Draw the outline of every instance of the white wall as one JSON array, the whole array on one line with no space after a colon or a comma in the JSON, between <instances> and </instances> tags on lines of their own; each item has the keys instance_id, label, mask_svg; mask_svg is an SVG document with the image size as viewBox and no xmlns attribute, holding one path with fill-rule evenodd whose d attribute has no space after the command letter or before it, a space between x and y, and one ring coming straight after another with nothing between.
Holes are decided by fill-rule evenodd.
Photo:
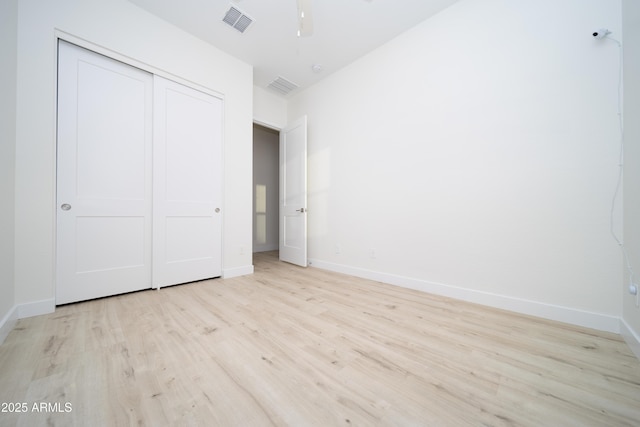
<instances>
[{"instance_id":1,"label":"white wall","mask_svg":"<svg viewBox=\"0 0 640 427\"><path fill-rule=\"evenodd\" d=\"M0 4L0 48L2 64L0 68L0 130L0 198L2 205L0 212L0 345L10 329L10 319L15 303L14 280L14 212L15 206L14 197L15 151L16 121L16 105L17 17L18 5L17 0L3 0Z\"/></svg>"},{"instance_id":2,"label":"white wall","mask_svg":"<svg viewBox=\"0 0 640 427\"><path fill-rule=\"evenodd\" d=\"M252 101L253 91L251 66L231 57L123 0L19 0L17 108L16 179L15 263L16 299L18 304L35 306L34 310L25 309L26 314L35 314L51 304L54 298L55 236L55 143L56 31L61 31L161 71L221 93L225 100L225 131L224 162L225 174L223 271L226 276L251 272L251 245L251 201Z\"/></svg>"},{"instance_id":3,"label":"white wall","mask_svg":"<svg viewBox=\"0 0 640 427\"><path fill-rule=\"evenodd\" d=\"M634 272L634 282L640 285L640 166L640 91L640 81L638 77L640 73L640 3L636 0L623 0L622 4L624 40L624 113L625 145L624 192L624 240ZM625 338L640 358L640 312L638 296L632 296L627 292L630 274L626 273L623 285L623 319L626 324Z\"/></svg>"},{"instance_id":4,"label":"white wall","mask_svg":"<svg viewBox=\"0 0 640 427\"><path fill-rule=\"evenodd\" d=\"M254 86L253 106L254 110L254 121L265 126L276 129L283 129L287 124L287 101L283 98L267 90L257 86Z\"/></svg>"},{"instance_id":5,"label":"white wall","mask_svg":"<svg viewBox=\"0 0 640 427\"><path fill-rule=\"evenodd\" d=\"M279 246L279 132L254 124L253 145L253 177L254 199L254 231L253 252L277 250ZM258 213L256 209L256 189L258 185L266 187L266 213ZM260 216L264 217L265 234L261 235L256 228ZM264 241L259 238L264 237Z\"/></svg>"},{"instance_id":6,"label":"white wall","mask_svg":"<svg viewBox=\"0 0 640 427\"><path fill-rule=\"evenodd\" d=\"M619 329L622 272L620 251L609 233L610 208L616 180L619 135L617 121L618 47L614 44L595 41L590 33L605 26L621 37L621 5L619 0L543 0L537 1L463 0L289 100L288 117L309 116L309 257L314 265L549 318L614 331ZM621 209L616 205L614 220L616 232L622 232Z\"/></svg>"}]
</instances>

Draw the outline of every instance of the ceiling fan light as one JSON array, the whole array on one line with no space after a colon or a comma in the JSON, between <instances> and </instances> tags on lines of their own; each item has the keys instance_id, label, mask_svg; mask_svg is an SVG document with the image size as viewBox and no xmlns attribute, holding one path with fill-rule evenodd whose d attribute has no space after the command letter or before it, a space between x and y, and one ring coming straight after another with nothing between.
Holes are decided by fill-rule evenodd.
<instances>
[{"instance_id":1,"label":"ceiling fan light","mask_svg":"<svg viewBox=\"0 0 640 427\"><path fill-rule=\"evenodd\" d=\"M313 34L313 26L311 8L311 0L297 0L298 14L299 18L298 21L298 37L305 36L309 36Z\"/></svg>"}]
</instances>

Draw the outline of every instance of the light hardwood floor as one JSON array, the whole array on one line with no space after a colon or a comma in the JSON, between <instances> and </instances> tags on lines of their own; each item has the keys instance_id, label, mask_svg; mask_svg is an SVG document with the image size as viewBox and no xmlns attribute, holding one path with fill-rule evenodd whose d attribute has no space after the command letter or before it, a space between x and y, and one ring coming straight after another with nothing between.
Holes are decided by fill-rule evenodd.
<instances>
[{"instance_id":1,"label":"light hardwood floor","mask_svg":"<svg viewBox=\"0 0 640 427\"><path fill-rule=\"evenodd\" d=\"M59 307L53 314L20 320L0 349L0 403L27 403L27 413L0 413L0 425L157 426L171 425L266 426L597 426L640 425L640 363L619 336L506 312L316 269L304 269L279 262L274 253L255 254L255 275L224 280L220 279L102 299ZM50 405L44 413L32 411L41 402Z\"/></svg>"}]
</instances>

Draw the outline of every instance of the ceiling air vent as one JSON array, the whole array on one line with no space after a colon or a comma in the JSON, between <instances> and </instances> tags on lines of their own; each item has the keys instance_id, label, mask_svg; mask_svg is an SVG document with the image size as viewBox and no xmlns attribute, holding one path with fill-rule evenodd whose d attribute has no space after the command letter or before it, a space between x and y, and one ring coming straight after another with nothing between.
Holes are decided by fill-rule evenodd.
<instances>
[{"instance_id":1,"label":"ceiling air vent","mask_svg":"<svg viewBox=\"0 0 640 427\"><path fill-rule=\"evenodd\" d=\"M249 26L255 21L235 7L231 6L229 10L226 13L222 20L224 22L231 26L243 34Z\"/></svg>"},{"instance_id":2,"label":"ceiling air vent","mask_svg":"<svg viewBox=\"0 0 640 427\"><path fill-rule=\"evenodd\" d=\"M271 82L268 87L275 90L281 94L286 95L290 92L298 87L298 85L290 81L289 81L282 77L279 76Z\"/></svg>"}]
</instances>

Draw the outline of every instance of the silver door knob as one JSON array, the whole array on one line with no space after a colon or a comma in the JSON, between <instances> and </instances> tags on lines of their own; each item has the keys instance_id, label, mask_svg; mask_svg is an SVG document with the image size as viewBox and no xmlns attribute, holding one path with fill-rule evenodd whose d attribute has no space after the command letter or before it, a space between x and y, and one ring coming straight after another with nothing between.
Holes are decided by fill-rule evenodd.
<instances>
[{"instance_id":1,"label":"silver door knob","mask_svg":"<svg viewBox=\"0 0 640 427\"><path fill-rule=\"evenodd\" d=\"M61 205L61 209L64 211L69 211L71 209L71 205L66 203Z\"/></svg>"},{"instance_id":2,"label":"silver door knob","mask_svg":"<svg viewBox=\"0 0 640 427\"><path fill-rule=\"evenodd\" d=\"M218 213L220 212L220 208L215 208L215 212Z\"/></svg>"},{"instance_id":3,"label":"silver door knob","mask_svg":"<svg viewBox=\"0 0 640 427\"><path fill-rule=\"evenodd\" d=\"M301 208L301 209L296 210L296 212L300 212L303 213L305 212L305 208Z\"/></svg>"}]
</instances>

